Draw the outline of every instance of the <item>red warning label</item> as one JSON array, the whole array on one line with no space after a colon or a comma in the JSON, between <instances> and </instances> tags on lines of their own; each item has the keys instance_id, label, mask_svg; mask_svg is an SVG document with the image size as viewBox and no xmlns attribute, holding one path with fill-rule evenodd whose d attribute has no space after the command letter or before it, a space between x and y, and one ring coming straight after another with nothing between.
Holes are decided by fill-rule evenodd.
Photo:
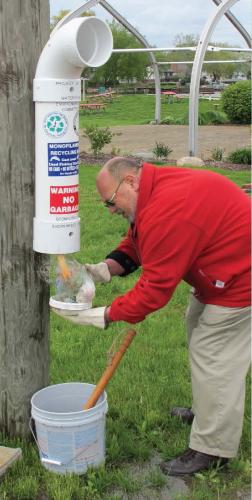
<instances>
[{"instance_id":1,"label":"red warning label","mask_svg":"<svg viewBox=\"0 0 252 500\"><path fill-rule=\"evenodd\" d=\"M50 186L50 214L70 214L78 212L78 197L79 185L71 185L69 186Z\"/></svg>"}]
</instances>

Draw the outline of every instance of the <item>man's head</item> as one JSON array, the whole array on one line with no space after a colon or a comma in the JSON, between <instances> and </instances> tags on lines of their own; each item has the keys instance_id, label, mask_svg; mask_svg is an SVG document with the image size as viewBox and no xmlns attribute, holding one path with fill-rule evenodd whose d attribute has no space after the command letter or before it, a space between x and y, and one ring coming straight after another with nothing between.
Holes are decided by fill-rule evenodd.
<instances>
[{"instance_id":1,"label":"man's head","mask_svg":"<svg viewBox=\"0 0 252 500\"><path fill-rule=\"evenodd\" d=\"M132 223L134 222L138 197L141 172L141 167L135 161L120 157L115 157L107 162L102 168L98 174L96 182L98 191L106 207L107 206L111 213L115 213L126 218Z\"/></svg>"}]
</instances>

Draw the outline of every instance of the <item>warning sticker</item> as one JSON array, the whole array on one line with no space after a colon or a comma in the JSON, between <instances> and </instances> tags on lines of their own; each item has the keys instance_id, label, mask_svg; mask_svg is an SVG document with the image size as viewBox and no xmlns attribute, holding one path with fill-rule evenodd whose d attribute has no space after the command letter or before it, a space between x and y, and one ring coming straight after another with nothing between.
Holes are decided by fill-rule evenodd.
<instances>
[{"instance_id":1,"label":"warning sticker","mask_svg":"<svg viewBox=\"0 0 252 500\"><path fill-rule=\"evenodd\" d=\"M78 192L79 190L78 185L72 185L68 186L50 186L50 214L72 214L78 212Z\"/></svg>"},{"instance_id":2,"label":"warning sticker","mask_svg":"<svg viewBox=\"0 0 252 500\"><path fill-rule=\"evenodd\" d=\"M48 143L48 176L61 176L78 175L78 165L79 161L78 154L78 150L79 142L70 142L68 143Z\"/></svg>"}]
</instances>

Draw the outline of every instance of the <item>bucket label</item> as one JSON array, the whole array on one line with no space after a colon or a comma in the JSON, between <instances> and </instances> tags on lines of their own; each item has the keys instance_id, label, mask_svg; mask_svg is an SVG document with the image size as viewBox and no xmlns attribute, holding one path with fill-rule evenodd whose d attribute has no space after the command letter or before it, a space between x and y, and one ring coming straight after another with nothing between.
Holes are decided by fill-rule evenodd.
<instances>
[{"instance_id":1,"label":"bucket label","mask_svg":"<svg viewBox=\"0 0 252 500\"><path fill-rule=\"evenodd\" d=\"M78 175L79 153L78 155L79 143L77 142L70 142L68 143L48 143L48 176L61 176Z\"/></svg>"},{"instance_id":2,"label":"bucket label","mask_svg":"<svg viewBox=\"0 0 252 500\"><path fill-rule=\"evenodd\" d=\"M70 185L68 186L50 186L50 214L72 214L78 212L78 197L79 185Z\"/></svg>"},{"instance_id":3,"label":"bucket label","mask_svg":"<svg viewBox=\"0 0 252 500\"><path fill-rule=\"evenodd\" d=\"M102 421L86 424L84 420L77 428L73 427L69 424L69 427L62 428L59 422L59 427L52 427L46 422L44 423L36 422L36 429L41 458L51 460L61 461L61 465L49 463L44 463L47 469L57 472L71 472L84 473L89 465L97 465L104 462L104 419L100 420Z\"/></svg>"}]
</instances>

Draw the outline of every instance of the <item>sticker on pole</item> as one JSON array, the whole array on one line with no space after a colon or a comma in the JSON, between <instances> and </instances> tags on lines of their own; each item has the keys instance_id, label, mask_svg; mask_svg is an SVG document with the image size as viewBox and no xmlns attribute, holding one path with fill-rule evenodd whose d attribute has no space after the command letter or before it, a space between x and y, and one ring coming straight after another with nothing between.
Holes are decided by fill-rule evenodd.
<instances>
[{"instance_id":1,"label":"sticker on pole","mask_svg":"<svg viewBox=\"0 0 252 500\"><path fill-rule=\"evenodd\" d=\"M79 135L79 109L75 114L73 120L73 127L74 131L78 137Z\"/></svg>"},{"instance_id":2,"label":"sticker on pole","mask_svg":"<svg viewBox=\"0 0 252 500\"><path fill-rule=\"evenodd\" d=\"M57 112L52 112L46 115L43 125L46 133L54 137L58 137L63 136L66 132L68 127L68 123L67 119L65 115L56 111Z\"/></svg>"},{"instance_id":3,"label":"sticker on pole","mask_svg":"<svg viewBox=\"0 0 252 500\"><path fill-rule=\"evenodd\" d=\"M70 142L68 143L48 143L48 176L61 176L78 175L78 165L79 161L78 156L78 150L79 142Z\"/></svg>"},{"instance_id":4,"label":"sticker on pole","mask_svg":"<svg viewBox=\"0 0 252 500\"><path fill-rule=\"evenodd\" d=\"M72 214L78 212L78 193L79 189L78 185L72 185L68 186L50 186L50 214Z\"/></svg>"}]
</instances>

